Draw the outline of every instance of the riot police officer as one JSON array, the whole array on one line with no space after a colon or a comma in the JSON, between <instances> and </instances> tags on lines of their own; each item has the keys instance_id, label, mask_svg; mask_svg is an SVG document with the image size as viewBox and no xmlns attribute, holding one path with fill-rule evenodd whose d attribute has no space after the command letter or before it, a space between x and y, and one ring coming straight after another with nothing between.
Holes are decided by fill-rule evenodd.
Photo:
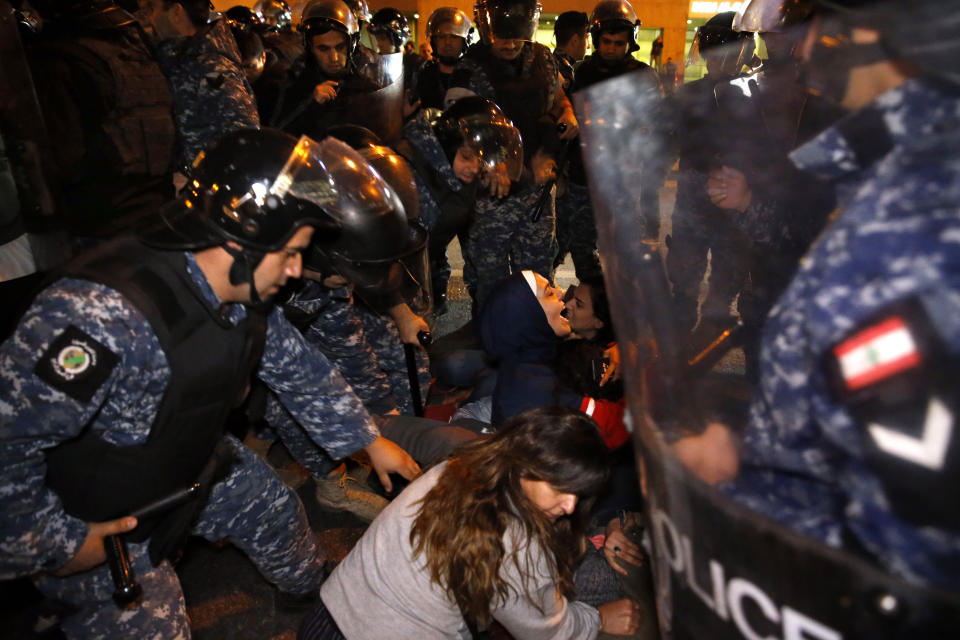
<instances>
[{"instance_id":1,"label":"riot police officer","mask_svg":"<svg viewBox=\"0 0 960 640\"><path fill-rule=\"evenodd\" d=\"M383 8L374 13L368 26L369 33L375 38L380 55L400 52L405 42L410 39L411 32L406 18L399 10L392 8Z\"/></svg>"},{"instance_id":2,"label":"riot police officer","mask_svg":"<svg viewBox=\"0 0 960 640\"><path fill-rule=\"evenodd\" d=\"M811 89L836 101L849 115L790 154L798 168L835 180L841 210L813 245L797 273L769 315L762 334L759 384L739 454L740 472L728 489L733 498L806 535L865 555L891 573L908 581L956 591L960 586L960 525L951 492L957 481L960 448L953 427L958 406L956 377L960 264L952 239L960 233L957 137L960 107L955 88L960 79L952 62L959 46L951 23L958 11L935 2L839 2L820 0L803 47Z\"/></svg>"},{"instance_id":3,"label":"riot police officer","mask_svg":"<svg viewBox=\"0 0 960 640\"><path fill-rule=\"evenodd\" d=\"M473 24L465 12L454 7L440 7L432 12L427 23L427 33L434 56L423 63L415 76L411 98L414 102L419 101L419 106L425 109L443 109L445 94L449 86L451 75L456 65L472 42L474 34Z\"/></svg>"},{"instance_id":4,"label":"riot police officer","mask_svg":"<svg viewBox=\"0 0 960 640\"><path fill-rule=\"evenodd\" d=\"M367 30L376 40L380 56L403 52L404 42L410 41L411 31L407 19L399 10L392 8L384 8L377 11L372 17ZM422 62L420 57L415 53L403 53L403 77L405 90L409 90L413 83L414 75ZM407 104L413 102L408 95Z\"/></svg>"},{"instance_id":5,"label":"riot police officer","mask_svg":"<svg viewBox=\"0 0 960 640\"><path fill-rule=\"evenodd\" d=\"M410 163L413 169L420 203L420 217L430 234L429 253L435 314L440 315L446 311L446 293L451 271L446 252L447 246L457 236L463 249L468 243L466 232L471 221L476 197L485 172L503 167L507 176L519 177L522 166L522 142L520 133L492 101L475 96L463 98L452 104L432 126L422 113L404 126L404 138L396 148ZM464 280L472 285L473 274L465 267Z\"/></svg>"},{"instance_id":6,"label":"riot police officer","mask_svg":"<svg viewBox=\"0 0 960 640\"><path fill-rule=\"evenodd\" d=\"M62 222L77 237L106 237L141 225L155 214L160 205L172 198L176 136L171 89L134 17L109 0L81 0L49 5L45 30L30 55L33 78L46 125L54 141L53 158L59 181Z\"/></svg>"},{"instance_id":7,"label":"riot police officer","mask_svg":"<svg viewBox=\"0 0 960 640\"><path fill-rule=\"evenodd\" d=\"M291 69L270 119L272 125L295 134L306 134L321 138L330 126L348 121L352 114L346 112L344 105L349 96L375 91L377 87L371 80L357 73L355 61L359 37L359 26L351 11L342 0L315 0L304 10L301 26L306 52Z\"/></svg>"},{"instance_id":8,"label":"riot police officer","mask_svg":"<svg viewBox=\"0 0 960 640\"><path fill-rule=\"evenodd\" d=\"M640 69L652 70L648 65L635 59L632 54L640 48L636 41L637 30L641 25L631 4L626 0L602 0L594 7L589 20L589 31L594 50L577 69L574 91L591 85L614 76Z\"/></svg>"},{"instance_id":9,"label":"riot police officer","mask_svg":"<svg viewBox=\"0 0 960 640\"><path fill-rule=\"evenodd\" d=\"M216 540L230 537L283 593L312 594L323 579L323 556L297 497L248 449L222 431L225 414L245 394L252 371L277 393L315 443L337 458L364 447L389 485L388 470L414 476L418 467L400 447L380 437L368 414L328 364L268 302L282 285L301 274L301 256L314 232L337 227L337 197L316 192L315 183L350 185L364 179L363 160L337 141L315 142L267 130L234 132L206 151L185 194L163 211L164 224L146 231L142 240L120 239L69 264L63 277L40 294L10 339L0 347L5 404L2 412L3 514L2 570L5 575L31 575L43 593L76 608L62 623L69 637L189 637L180 586L169 560L189 533ZM104 535L126 533L131 568L142 585L144 601L132 610L119 609L111 600L111 576L104 563ZM139 521L128 514L146 504L195 484L201 492L178 507Z\"/></svg>"},{"instance_id":10,"label":"riot police officer","mask_svg":"<svg viewBox=\"0 0 960 640\"><path fill-rule=\"evenodd\" d=\"M515 3L502 0L482 0L476 4L477 23L482 42L471 46L455 71L445 100L448 104L466 95L478 95L494 101L521 132L524 148L526 173L520 182L500 181L495 197L483 198L477 202L477 213L471 226L466 260L477 273L477 284L471 295L481 305L491 286L511 272L526 269L550 275L556 250L553 194L542 194L543 186L554 177L561 139L571 139L577 135L577 122L570 103L560 86L556 65L549 49L532 41L540 13L540 4L534 0ZM545 205L535 214L541 195L545 195Z\"/></svg>"},{"instance_id":11,"label":"riot police officer","mask_svg":"<svg viewBox=\"0 0 960 640\"><path fill-rule=\"evenodd\" d=\"M189 166L197 154L216 139L232 130L260 127L260 122L253 91L242 69L239 50L226 21L219 19L197 23L190 19L184 5L178 2L166 3L161 0L148 0L142 3L138 15L141 22L153 32L156 40L155 53L174 93L174 111L180 142L178 160L181 167Z\"/></svg>"}]
</instances>

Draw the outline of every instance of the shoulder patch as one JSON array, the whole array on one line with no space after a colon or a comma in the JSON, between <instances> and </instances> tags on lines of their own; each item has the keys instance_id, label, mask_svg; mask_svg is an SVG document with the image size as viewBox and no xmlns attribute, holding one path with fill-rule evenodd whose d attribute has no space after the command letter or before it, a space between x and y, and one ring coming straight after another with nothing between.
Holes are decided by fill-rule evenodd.
<instances>
[{"instance_id":1,"label":"shoulder patch","mask_svg":"<svg viewBox=\"0 0 960 640\"><path fill-rule=\"evenodd\" d=\"M74 325L70 325L54 340L40 358L34 370L35 374L54 388L81 402L88 402L99 387L109 376L119 359L117 355Z\"/></svg>"},{"instance_id":2,"label":"shoulder patch","mask_svg":"<svg viewBox=\"0 0 960 640\"><path fill-rule=\"evenodd\" d=\"M856 391L876 383L921 364L921 358L916 341L906 322L900 316L892 316L861 330L835 347L833 351L843 383L847 391Z\"/></svg>"}]
</instances>

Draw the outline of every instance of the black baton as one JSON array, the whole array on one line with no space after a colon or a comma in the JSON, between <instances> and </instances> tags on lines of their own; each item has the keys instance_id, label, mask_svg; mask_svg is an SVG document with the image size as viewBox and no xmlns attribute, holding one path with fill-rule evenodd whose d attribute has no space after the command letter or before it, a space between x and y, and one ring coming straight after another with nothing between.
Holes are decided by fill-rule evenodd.
<instances>
[{"instance_id":1,"label":"black baton","mask_svg":"<svg viewBox=\"0 0 960 640\"><path fill-rule=\"evenodd\" d=\"M116 534L103 537L103 541L107 562L115 587L112 598L119 608L124 609L135 607L142 595L142 587L136 582L125 543L121 536ZM156 515L180 505L193 498L199 491L200 486L197 482L189 487L177 491L167 496L145 505L129 514L139 520Z\"/></svg>"}]
</instances>

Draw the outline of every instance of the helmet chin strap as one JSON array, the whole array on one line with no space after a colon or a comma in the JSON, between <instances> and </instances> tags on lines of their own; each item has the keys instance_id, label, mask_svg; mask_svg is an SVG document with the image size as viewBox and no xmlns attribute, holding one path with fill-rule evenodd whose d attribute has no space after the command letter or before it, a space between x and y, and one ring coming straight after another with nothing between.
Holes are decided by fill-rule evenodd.
<instances>
[{"instance_id":1,"label":"helmet chin strap","mask_svg":"<svg viewBox=\"0 0 960 640\"><path fill-rule=\"evenodd\" d=\"M225 243L222 248L235 259L228 273L230 284L237 285L248 283L250 294L250 301L254 306L263 303L256 289L254 274L256 268L264 258L265 253L248 249L237 249Z\"/></svg>"}]
</instances>

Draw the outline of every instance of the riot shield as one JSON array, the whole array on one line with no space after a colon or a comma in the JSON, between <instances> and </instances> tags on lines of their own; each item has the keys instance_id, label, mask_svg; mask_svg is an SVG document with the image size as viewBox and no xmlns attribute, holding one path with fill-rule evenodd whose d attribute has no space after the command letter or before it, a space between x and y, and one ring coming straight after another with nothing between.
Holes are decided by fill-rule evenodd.
<instances>
[{"instance_id":1,"label":"riot shield","mask_svg":"<svg viewBox=\"0 0 960 640\"><path fill-rule=\"evenodd\" d=\"M386 55L371 54L364 57L360 63L358 72L373 82L376 87L376 91L346 96L338 108L342 109L345 118L344 123L355 124L371 129L386 143L398 140L403 123L403 53L395 53Z\"/></svg>"},{"instance_id":2,"label":"riot shield","mask_svg":"<svg viewBox=\"0 0 960 640\"><path fill-rule=\"evenodd\" d=\"M705 433L715 423L727 424L735 439L753 419L747 411L766 399L757 390L763 381L750 374L750 347L727 349L737 314L736 293L744 297L752 277L773 261L777 240L754 230L750 245L738 254L718 244L717 219L739 225L747 214L724 205L719 182L734 179L725 147L702 140L721 120L702 126L703 100L717 104L712 87L684 87L688 97L666 103L632 74L602 82L574 96L598 233L598 244L613 315L652 550L658 620L663 639L733 639L945 638L960 635L960 595L900 579L853 541L836 541L831 545L801 534L735 499L723 483L713 487L700 478L678 444ZM644 224L639 208L646 171L680 155L660 192L663 214L660 245L644 243ZM732 266L749 273L734 286L734 298L718 306L724 318L709 317L704 291L714 286L713 276ZM678 321L676 300L683 269L693 268L696 293L693 323ZM693 209L706 202L718 210L692 220L693 239L678 234ZM770 145L762 121L738 129L739 137L761 136L750 144ZM698 241L703 253L702 267L676 258ZM767 167L742 165L737 170L748 181ZM830 188L820 183L803 183L807 189Z\"/></svg>"}]
</instances>

